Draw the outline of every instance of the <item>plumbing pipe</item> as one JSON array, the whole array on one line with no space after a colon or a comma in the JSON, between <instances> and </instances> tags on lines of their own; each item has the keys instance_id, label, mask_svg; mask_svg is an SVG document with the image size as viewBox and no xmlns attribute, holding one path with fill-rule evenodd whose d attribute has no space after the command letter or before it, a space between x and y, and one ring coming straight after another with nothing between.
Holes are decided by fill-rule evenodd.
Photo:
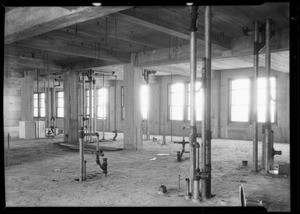
<instances>
[{"instance_id":1,"label":"plumbing pipe","mask_svg":"<svg viewBox=\"0 0 300 214\"><path fill-rule=\"evenodd\" d=\"M92 133L92 119L93 121L92 116L92 101L93 95L92 91L93 93L92 88L92 72L94 71L90 70L89 71L89 133ZM90 136L89 141L90 143L92 140L92 136Z\"/></svg>"},{"instance_id":2,"label":"plumbing pipe","mask_svg":"<svg viewBox=\"0 0 300 214\"><path fill-rule=\"evenodd\" d=\"M97 99L96 86L96 81L94 76L93 81L93 91L94 95L93 99L94 105L93 104L94 109L93 120L93 133L97 132L96 131L96 117L97 119L96 112L97 112L96 105L97 101L96 103Z\"/></svg>"},{"instance_id":3,"label":"plumbing pipe","mask_svg":"<svg viewBox=\"0 0 300 214\"><path fill-rule=\"evenodd\" d=\"M115 74L115 78L114 91L114 128L115 136L113 137L113 141L115 141L117 136L117 123L116 121L117 115L116 111L117 113L117 102L116 104L117 100L117 77Z\"/></svg>"},{"instance_id":4,"label":"plumbing pipe","mask_svg":"<svg viewBox=\"0 0 300 214\"><path fill-rule=\"evenodd\" d=\"M187 193L185 197L185 199L188 199L186 200L191 199L190 185L190 179L188 178L185 179L187 183Z\"/></svg>"},{"instance_id":5,"label":"plumbing pipe","mask_svg":"<svg viewBox=\"0 0 300 214\"><path fill-rule=\"evenodd\" d=\"M38 112L36 113L38 113L37 118L38 126L38 130L36 134L36 138L39 138L39 124L40 110L39 102L40 102L39 87L39 80L38 75L39 77L38 73L39 75L39 70L35 70L37 71L37 96L38 98L37 102L38 100L37 104L37 108Z\"/></svg>"},{"instance_id":6,"label":"plumbing pipe","mask_svg":"<svg viewBox=\"0 0 300 214\"><path fill-rule=\"evenodd\" d=\"M192 181L194 179L195 165L196 159L195 151L196 135L197 137L196 130L197 132L196 127L195 94L196 77L197 61L197 51L196 30L197 32L196 24L198 16L198 6L190 6L191 13L190 16L191 25L190 28L190 88L190 141L190 180ZM190 182L190 187L192 193L193 188L192 183L193 182ZM198 190L193 190L196 191L200 191Z\"/></svg>"},{"instance_id":7,"label":"plumbing pipe","mask_svg":"<svg viewBox=\"0 0 300 214\"><path fill-rule=\"evenodd\" d=\"M83 71L82 76L82 111L83 109L82 116L82 123L83 133L84 131L85 123L86 115L85 97L86 98L85 94L86 96L85 91L85 74ZM84 141L84 136L83 139Z\"/></svg>"},{"instance_id":8,"label":"plumbing pipe","mask_svg":"<svg viewBox=\"0 0 300 214\"><path fill-rule=\"evenodd\" d=\"M265 41L266 41L265 50L265 60L266 78L267 82L266 83L266 122L265 127L266 128L265 133L266 138L265 139L266 143L265 152L265 170L269 171L269 170L273 169L273 165L271 166L272 159L271 136L272 132L271 128L270 115L270 100L271 96L270 91L270 72L271 54L270 49L271 29L271 20L267 18L265 26L265 32L266 36Z\"/></svg>"},{"instance_id":9,"label":"plumbing pipe","mask_svg":"<svg viewBox=\"0 0 300 214\"><path fill-rule=\"evenodd\" d=\"M206 59L204 56L202 59L202 94L203 100L202 98L202 103L204 103L201 114L202 122L202 131L201 129L202 135L200 147L201 155L201 160L200 171L204 172L206 168L206 142L205 142L207 137L206 126L207 126L206 119L206 112L207 106L205 102L206 92ZM205 180L201 180L201 189L202 199L205 198L206 198L206 189Z\"/></svg>"},{"instance_id":10,"label":"plumbing pipe","mask_svg":"<svg viewBox=\"0 0 300 214\"><path fill-rule=\"evenodd\" d=\"M103 100L104 95L102 98L102 105L103 103L102 108L102 117L103 115L102 122L102 127L103 135L102 140L105 140L105 121L104 117L105 119L104 114L104 98ZM104 83L104 73L103 76L103 84L102 89L104 94L104 88L105 90Z\"/></svg>"},{"instance_id":11,"label":"plumbing pipe","mask_svg":"<svg viewBox=\"0 0 300 214\"><path fill-rule=\"evenodd\" d=\"M194 181L194 187L193 202L198 203L200 202L199 187L199 183L200 177L196 177L198 176L198 171L200 171L199 166L199 148L200 146L198 142L197 141L195 146L196 152L196 165L195 167L196 169Z\"/></svg>"},{"instance_id":12,"label":"plumbing pipe","mask_svg":"<svg viewBox=\"0 0 300 214\"><path fill-rule=\"evenodd\" d=\"M258 132L257 113L257 79L258 75L259 57L259 40L258 21L254 21L254 49L253 58L254 62L253 79L253 86L252 90L253 100L252 105L253 113L252 111L253 129L253 171L257 172L258 170Z\"/></svg>"},{"instance_id":13,"label":"plumbing pipe","mask_svg":"<svg viewBox=\"0 0 300 214\"><path fill-rule=\"evenodd\" d=\"M206 129L206 139L205 143L206 151L205 156L206 160L205 171L208 175L208 176L205 183L206 185L206 196L209 197L211 196L211 15L211 6L205 6L205 46L206 68L206 99L204 104L208 105L207 106L205 114L206 116L206 124L207 122Z\"/></svg>"},{"instance_id":14,"label":"plumbing pipe","mask_svg":"<svg viewBox=\"0 0 300 214\"><path fill-rule=\"evenodd\" d=\"M85 159L83 162L83 181L87 180L86 179L86 165L87 161Z\"/></svg>"},{"instance_id":15,"label":"plumbing pipe","mask_svg":"<svg viewBox=\"0 0 300 214\"><path fill-rule=\"evenodd\" d=\"M79 148L80 164L80 172L79 181L82 182L85 180L84 173L84 145L83 139L84 137L83 127L81 127L81 129L79 133Z\"/></svg>"}]
</instances>

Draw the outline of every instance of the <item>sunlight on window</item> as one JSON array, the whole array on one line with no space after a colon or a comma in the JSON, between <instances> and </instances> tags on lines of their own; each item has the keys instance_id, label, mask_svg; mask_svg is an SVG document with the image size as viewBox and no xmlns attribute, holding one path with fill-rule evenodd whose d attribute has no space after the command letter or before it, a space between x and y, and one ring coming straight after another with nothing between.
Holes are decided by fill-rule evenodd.
<instances>
[{"instance_id":1,"label":"sunlight on window","mask_svg":"<svg viewBox=\"0 0 300 214\"><path fill-rule=\"evenodd\" d=\"M182 83L176 83L169 86L169 116L170 120L183 120L184 116L184 84Z\"/></svg>"},{"instance_id":2,"label":"sunlight on window","mask_svg":"<svg viewBox=\"0 0 300 214\"><path fill-rule=\"evenodd\" d=\"M86 108L87 106L87 112L86 110L88 116L89 114L89 94L90 96L89 90L85 91L87 92L86 99L87 99L87 103ZM94 92L92 88L92 119L94 116Z\"/></svg>"},{"instance_id":3,"label":"sunlight on window","mask_svg":"<svg viewBox=\"0 0 300 214\"><path fill-rule=\"evenodd\" d=\"M250 93L250 80L248 79L237 79L231 81L231 113L231 121L236 122L248 122L249 120L249 113Z\"/></svg>"},{"instance_id":4,"label":"sunlight on window","mask_svg":"<svg viewBox=\"0 0 300 214\"><path fill-rule=\"evenodd\" d=\"M57 92L57 117L64 117L64 92Z\"/></svg>"},{"instance_id":5,"label":"sunlight on window","mask_svg":"<svg viewBox=\"0 0 300 214\"><path fill-rule=\"evenodd\" d=\"M148 117L148 113L149 97L149 90L148 85L142 85L140 91L141 103L141 107L142 119L147 119Z\"/></svg>"},{"instance_id":6,"label":"sunlight on window","mask_svg":"<svg viewBox=\"0 0 300 214\"><path fill-rule=\"evenodd\" d=\"M201 113L203 106L201 103L203 103L203 97L202 93L203 93L202 89L201 82L196 82L196 102L196 119L197 121L201 121L202 120L201 115ZM188 104L187 107L187 112L188 120L190 120L190 82L187 87L188 92L187 95Z\"/></svg>"},{"instance_id":7,"label":"sunlight on window","mask_svg":"<svg viewBox=\"0 0 300 214\"><path fill-rule=\"evenodd\" d=\"M107 113L107 104L108 96L108 92L107 88L100 88L102 89L98 89L98 97L97 114L99 119L106 119Z\"/></svg>"},{"instance_id":8,"label":"sunlight on window","mask_svg":"<svg viewBox=\"0 0 300 214\"><path fill-rule=\"evenodd\" d=\"M257 85L257 112L258 122L265 122L266 112L266 85L267 81L265 77L261 77L263 78L258 78ZM275 118L276 102L276 78L274 77L270 77L270 85L271 99L270 104L271 118L271 122L275 122Z\"/></svg>"}]
</instances>

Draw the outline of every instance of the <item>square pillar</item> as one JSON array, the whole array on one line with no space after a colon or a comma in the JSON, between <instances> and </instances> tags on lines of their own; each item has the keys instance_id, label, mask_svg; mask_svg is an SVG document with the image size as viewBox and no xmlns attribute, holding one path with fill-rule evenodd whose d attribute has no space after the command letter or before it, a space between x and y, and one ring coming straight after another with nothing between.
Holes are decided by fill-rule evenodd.
<instances>
[{"instance_id":1,"label":"square pillar","mask_svg":"<svg viewBox=\"0 0 300 214\"><path fill-rule=\"evenodd\" d=\"M134 66L135 54L131 54L131 63L125 64L124 67L124 100L125 108L124 131L124 149L135 150L142 147L143 140L142 139L142 118L141 113L140 94L140 90L143 79L142 72L142 68Z\"/></svg>"},{"instance_id":2,"label":"square pillar","mask_svg":"<svg viewBox=\"0 0 300 214\"><path fill-rule=\"evenodd\" d=\"M69 70L64 73L63 79L64 101L64 138L65 142L72 143L77 143L78 141L79 126L78 115L79 114L78 109L78 99L79 89L78 84L79 76L77 72L71 71Z\"/></svg>"}]
</instances>

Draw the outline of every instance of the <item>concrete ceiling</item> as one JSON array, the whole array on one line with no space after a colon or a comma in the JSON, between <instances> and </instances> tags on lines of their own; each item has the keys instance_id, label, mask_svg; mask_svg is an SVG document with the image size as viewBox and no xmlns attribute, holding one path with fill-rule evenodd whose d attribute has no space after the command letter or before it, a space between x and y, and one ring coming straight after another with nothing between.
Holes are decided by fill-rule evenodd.
<instances>
[{"instance_id":1,"label":"concrete ceiling","mask_svg":"<svg viewBox=\"0 0 300 214\"><path fill-rule=\"evenodd\" d=\"M135 53L138 65L147 68L157 70L157 75L168 74L176 74L189 75L189 6L105 7L12 7L6 8L5 21L5 56L11 56L22 57L23 61L33 59L41 60L45 64L49 63L62 68L94 69L118 72L120 79L123 75L123 64L130 62L130 54ZM212 69L222 70L252 67L253 38L242 35L242 27L253 28L253 20L263 21L270 17L275 22L275 35L272 41L272 69L284 72L289 72L289 19L288 15L289 3L265 3L261 5L225 6L212 6ZM201 70L201 59L203 55L204 31L204 7L199 7L199 16L197 24L198 62L198 70ZM260 57L260 65L264 66L264 49ZM32 64L32 69L41 69Z\"/></svg>"}]
</instances>

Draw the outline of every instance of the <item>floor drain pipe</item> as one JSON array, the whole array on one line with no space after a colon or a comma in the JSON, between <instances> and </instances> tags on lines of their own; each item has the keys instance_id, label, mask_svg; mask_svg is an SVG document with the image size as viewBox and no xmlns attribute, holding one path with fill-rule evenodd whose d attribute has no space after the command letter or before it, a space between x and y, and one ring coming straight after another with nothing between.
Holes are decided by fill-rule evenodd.
<instances>
[{"instance_id":1,"label":"floor drain pipe","mask_svg":"<svg viewBox=\"0 0 300 214\"><path fill-rule=\"evenodd\" d=\"M96 152L100 151L99 150L99 133L96 132L95 134L96 134L97 139Z\"/></svg>"},{"instance_id":2,"label":"floor drain pipe","mask_svg":"<svg viewBox=\"0 0 300 214\"><path fill-rule=\"evenodd\" d=\"M191 199L190 184L190 179L189 178L185 178L187 185L187 192L185 198L186 199L188 200Z\"/></svg>"}]
</instances>

